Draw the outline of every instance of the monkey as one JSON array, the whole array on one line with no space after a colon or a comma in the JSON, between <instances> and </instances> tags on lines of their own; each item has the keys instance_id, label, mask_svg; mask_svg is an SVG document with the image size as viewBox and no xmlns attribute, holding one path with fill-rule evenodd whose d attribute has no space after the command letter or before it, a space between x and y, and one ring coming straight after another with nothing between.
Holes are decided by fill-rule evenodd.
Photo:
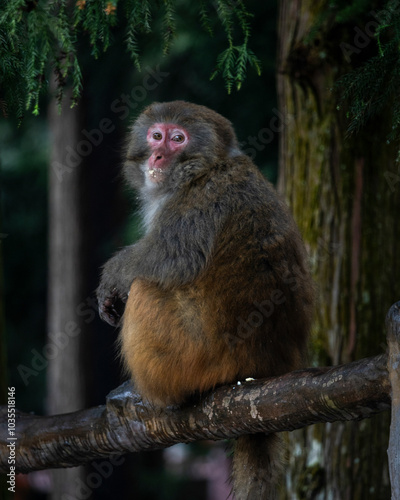
<instances>
[{"instance_id":1,"label":"monkey","mask_svg":"<svg viewBox=\"0 0 400 500\"><path fill-rule=\"evenodd\" d=\"M136 388L145 400L162 407L184 404L193 394L202 394L218 386L246 379L277 376L301 367L305 356L312 317L314 291L304 243L286 204L249 157L242 152L230 121L207 107L182 101L152 103L138 116L129 133L123 173L127 183L137 192L143 223L143 234L139 241L119 251L104 265L97 293L100 317L115 327L122 325L120 336L122 358ZM237 500L274 499L281 467L279 441L275 435L256 434L237 438L233 460L233 490Z\"/></svg>"}]
</instances>

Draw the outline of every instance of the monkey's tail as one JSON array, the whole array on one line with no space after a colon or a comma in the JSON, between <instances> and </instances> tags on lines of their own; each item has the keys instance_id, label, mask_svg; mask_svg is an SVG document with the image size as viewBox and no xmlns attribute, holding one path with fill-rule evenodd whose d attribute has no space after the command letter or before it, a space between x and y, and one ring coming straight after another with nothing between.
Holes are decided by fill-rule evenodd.
<instances>
[{"instance_id":1,"label":"monkey's tail","mask_svg":"<svg viewBox=\"0 0 400 500\"><path fill-rule=\"evenodd\" d=\"M242 436L237 439L234 450L232 471L233 479L233 490L235 500L276 500L278 497L277 486L283 468L282 455L282 446L281 439L275 434L255 434Z\"/></svg>"}]
</instances>

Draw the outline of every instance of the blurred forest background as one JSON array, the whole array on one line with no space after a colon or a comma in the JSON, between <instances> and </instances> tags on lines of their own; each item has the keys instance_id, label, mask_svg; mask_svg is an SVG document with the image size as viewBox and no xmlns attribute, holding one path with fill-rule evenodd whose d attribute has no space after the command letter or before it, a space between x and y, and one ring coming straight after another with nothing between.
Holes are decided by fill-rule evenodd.
<instances>
[{"instance_id":1,"label":"blurred forest background","mask_svg":"<svg viewBox=\"0 0 400 500\"><path fill-rule=\"evenodd\" d=\"M91 133L105 118L110 120L109 130L89 154L82 150L79 181L82 198L80 215L84 232L81 236L82 281L80 295L73 298L76 305L83 304L85 344L81 383L84 388L82 407L104 404L107 393L123 381L115 343L117 332L100 320L93 302L101 265L119 248L134 241L138 234L138 222L135 212L135 197L126 187L120 177L124 140L133 119L151 102L181 99L209 106L230 119L234 125L240 141L245 143L276 115L275 65L277 34L277 6L275 2L253 4L251 48L261 60L262 75L250 69L240 92L233 90L229 95L224 81L220 76L209 82L218 56L226 47L226 36L216 19L210 18L215 33L212 38L199 24L197 5L180 1L182 11L177 14L177 36L168 55L163 55L161 35L162 19L157 19L153 32L141 39L141 73L134 65L125 45L126 27L123 21L112 29L113 44L96 59L92 57L88 37L82 36L78 50L83 77L83 93L78 105L79 141L88 140L83 130ZM49 172L51 168L53 135L48 123L56 105L45 94L40 101L40 116L26 112L20 126L16 118L2 119L0 123L1 173L2 245L4 268L4 314L7 336L8 386L15 386L19 410L42 414L55 405L47 400L47 368L45 347L48 341L48 270ZM140 499L205 498L206 479L192 477L193 486L186 486L185 474L168 475L163 472L163 452L154 452L127 459L100 487L93 488L93 498L131 498ZM276 181L278 140L275 136L273 141L257 153L257 163L272 181ZM185 444L177 448L178 463L174 467L179 470L193 465L185 465L185 456L192 453L204 470L208 466L202 457L208 453L210 446L200 443L187 452ZM30 481L43 486L43 493L48 489L47 478L40 475ZM67 171L61 174L61 189L65 188L69 175ZM222 470L222 489L229 492L225 484L228 471ZM225 463L225 446L221 445L223 468ZM198 474L208 476L216 473L210 470ZM62 285L69 277L59 276ZM64 121L67 110L59 117ZM64 373L66 379L73 374Z\"/></svg>"},{"instance_id":2,"label":"blurred forest background","mask_svg":"<svg viewBox=\"0 0 400 500\"><path fill-rule=\"evenodd\" d=\"M399 208L397 142L390 134L399 124L398 94L400 19L397 2L303 2L299 1L246 2L251 17L249 46L261 62L261 76L250 67L240 89L227 92L226 81L220 75L209 81L228 40L210 3L212 36L199 25L198 5L176 1L176 36L168 54L163 54L160 38L163 20L155 16L152 32L139 38L141 73L126 51L126 22L121 17L112 30L112 44L94 59L87 34L80 35L76 46L83 76L83 91L76 108L69 110L70 94L66 92L62 115L57 114L56 98L42 94L39 117L26 112L22 120L12 116L0 120L1 229L0 238L3 265L2 322L3 339L2 386L15 386L18 410L42 414L68 411L104 403L105 396L123 380L115 342L118 333L98 319L94 297L101 265L119 248L134 241L139 233L134 194L127 190L120 177L124 140L132 120L151 102L181 99L208 106L231 120L243 148L272 182L286 195L307 244L320 297L310 361L316 365L339 364L384 350L384 316L389 306L399 298L400 277L398 212ZM224 444L199 443L125 457L111 468L102 463L75 471L41 472L19 478L17 499L168 499L221 500L230 492L226 484L228 463ZM366 499L382 500L390 498L385 452L388 418L379 416L371 423L354 423L322 426L292 434L285 498L349 500ZM80 344L70 364L63 364L70 346L63 347L66 331L73 338L70 322L79 325ZM382 57L382 64L361 77L365 87L352 94L352 83L358 81L352 72L373 58ZM342 80L342 94L335 91L338 80L352 74L350 80ZM356 136L347 133L350 123L361 132ZM72 297L63 297L63 287L75 290ZM372 118L365 129L358 118ZM26 6L33 10L38 2L28 0ZM81 487L67 491L78 480Z\"/></svg>"}]
</instances>

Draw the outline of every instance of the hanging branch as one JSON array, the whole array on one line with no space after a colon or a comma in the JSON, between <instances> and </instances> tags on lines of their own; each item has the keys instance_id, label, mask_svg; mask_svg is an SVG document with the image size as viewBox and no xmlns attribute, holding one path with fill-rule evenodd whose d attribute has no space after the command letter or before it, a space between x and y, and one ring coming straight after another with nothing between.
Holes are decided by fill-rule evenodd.
<instances>
[{"instance_id":1,"label":"hanging branch","mask_svg":"<svg viewBox=\"0 0 400 500\"><path fill-rule=\"evenodd\" d=\"M21 120L25 111L31 109L35 115L39 114L39 96L48 90L49 71L55 71L57 78L57 95L61 100L65 86L71 84L73 91L71 106L75 106L82 90L81 59L78 49L78 42L89 41L92 54L97 59L113 42L113 35L119 23L126 23L126 45L136 68L140 70L140 49L145 43L145 37L138 39L139 35L149 34L160 19L163 27L160 42L164 55L168 53L178 33L177 28L181 7L175 0L161 0L155 3L144 0L99 0L95 1L81 0L55 0L51 2L19 0L3 2L0 11L0 112L5 116L15 113ZM260 75L260 62L249 46L251 31L250 20L252 16L242 1L220 0L213 2L203 0L196 11L201 25L211 37L213 32L211 23L222 28L227 36L229 57L219 57L212 78L221 73L225 79L229 91L235 82L238 90L246 76L247 67L253 67ZM238 45L233 44L234 37Z\"/></svg>"}]
</instances>

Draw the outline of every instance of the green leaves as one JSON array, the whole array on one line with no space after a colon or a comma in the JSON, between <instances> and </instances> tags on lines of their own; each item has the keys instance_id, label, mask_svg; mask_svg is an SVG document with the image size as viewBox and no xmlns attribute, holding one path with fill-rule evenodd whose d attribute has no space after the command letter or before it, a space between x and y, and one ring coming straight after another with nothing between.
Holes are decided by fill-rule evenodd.
<instances>
[{"instance_id":1,"label":"green leaves","mask_svg":"<svg viewBox=\"0 0 400 500\"><path fill-rule=\"evenodd\" d=\"M256 71L259 76L261 73L261 63L254 53L248 49L246 44L239 46L231 46L221 53L217 60L217 65L216 69L211 76L211 81L219 74L221 74L225 81L228 93L231 93L233 86L236 86L237 90L240 90L242 83L245 79L248 65L252 66Z\"/></svg>"},{"instance_id":2,"label":"green leaves","mask_svg":"<svg viewBox=\"0 0 400 500\"><path fill-rule=\"evenodd\" d=\"M163 0L165 10L163 22L164 27L163 38L163 53L166 54L169 52L169 49L176 32L175 23L175 14L172 0Z\"/></svg>"},{"instance_id":3,"label":"green leaves","mask_svg":"<svg viewBox=\"0 0 400 500\"><path fill-rule=\"evenodd\" d=\"M389 142L399 138L400 116L400 95L399 91L400 71L400 32L391 29L391 38L384 41L381 40L378 46L379 54L369 59L365 64L341 78L337 85L342 94L341 103L347 102L349 123L348 133L356 132L365 125L367 121L374 117L390 105L392 116L392 129L388 138ZM396 22L400 24L400 19Z\"/></svg>"},{"instance_id":4,"label":"green leaves","mask_svg":"<svg viewBox=\"0 0 400 500\"><path fill-rule=\"evenodd\" d=\"M152 18L150 6L148 0L139 1L135 0L128 0L125 2L126 16L128 20L128 27L126 40L128 51L130 54L138 71L141 71L139 48L137 38L138 32L147 33L151 33L151 26Z\"/></svg>"},{"instance_id":5,"label":"green leaves","mask_svg":"<svg viewBox=\"0 0 400 500\"><path fill-rule=\"evenodd\" d=\"M217 11L222 25L224 29L229 43L229 47L221 53L217 60L217 65L215 70L211 76L211 81L220 73L225 81L228 93L230 94L234 85L239 91L246 76L247 68L250 64L260 76L261 72L261 65L260 61L248 47L248 40L250 36L250 24L249 20L252 16L246 9L242 1L217 0ZM233 45L233 40L236 26L235 22L235 18L244 40L242 45Z\"/></svg>"},{"instance_id":6,"label":"green leaves","mask_svg":"<svg viewBox=\"0 0 400 500\"><path fill-rule=\"evenodd\" d=\"M76 34L71 23L66 0L56 2L11 0L7 2L1 2L0 29L0 78L1 86L0 91L3 115L15 114L21 119L26 110L32 110L32 114L39 115L39 100L41 92L48 89L49 68L53 69L56 77L57 85L57 95L60 101L62 97L62 90L69 80L73 83L73 106L76 102L81 90L81 74L76 53Z\"/></svg>"},{"instance_id":7,"label":"green leaves","mask_svg":"<svg viewBox=\"0 0 400 500\"><path fill-rule=\"evenodd\" d=\"M95 58L99 57L101 50L106 51L110 44L112 39L111 34L111 27L115 26L117 22L116 16L118 0L78 0L75 4L74 12L75 14L75 21L74 25L75 29L80 29L89 35L90 43L92 49L92 53Z\"/></svg>"},{"instance_id":8,"label":"green leaves","mask_svg":"<svg viewBox=\"0 0 400 500\"><path fill-rule=\"evenodd\" d=\"M376 44L377 55L369 58L363 64L344 76L338 81L336 86L341 95L340 107L345 107L347 111L346 115L349 120L348 133L358 132L370 120L378 116L383 110L390 109L392 117L391 129L387 139L388 143L395 141L399 142L400 132L400 95L399 91L400 71L400 13L395 2L390 0L383 5L380 10L370 10L370 3L366 0L358 0L354 5L355 13L348 6L337 14L338 23L351 20L353 16L363 12L368 15L364 30L359 27L359 32L363 35L367 46L369 40ZM355 46L351 47L353 53L360 54L364 46L359 46L355 40ZM370 27L367 34L366 26L375 26L372 34Z\"/></svg>"},{"instance_id":9,"label":"green leaves","mask_svg":"<svg viewBox=\"0 0 400 500\"><path fill-rule=\"evenodd\" d=\"M65 85L71 85L73 90L72 107L76 104L82 89L82 79L77 50L77 40L81 33L88 38L93 55L96 59L113 42L112 31L123 15L127 20L126 45L136 67L140 72L140 55L138 37L140 33L149 34L152 30L154 12L162 22L162 38L161 42L163 53L167 54L177 34L177 12L182 11L182 3L177 0L65 0L0 0L0 111L5 117L12 112L21 118L26 110L30 110L35 114L39 114L39 99L41 93L48 90L48 82L51 72L55 75L57 100L62 101ZM229 47L221 53L217 60L216 68L211 76L212 80L220 73L224 79L229 93L234 86L239 90L246 76L247 67L252 66L260 75L260 61L248 47L251 14L246 10L242 1L222 0L201 0L197 8L201 26L212 36L215 21L219 22L225 33ZM240 44L233 44L236 37L242 38Z\"/></svg>"}]
</instances>

